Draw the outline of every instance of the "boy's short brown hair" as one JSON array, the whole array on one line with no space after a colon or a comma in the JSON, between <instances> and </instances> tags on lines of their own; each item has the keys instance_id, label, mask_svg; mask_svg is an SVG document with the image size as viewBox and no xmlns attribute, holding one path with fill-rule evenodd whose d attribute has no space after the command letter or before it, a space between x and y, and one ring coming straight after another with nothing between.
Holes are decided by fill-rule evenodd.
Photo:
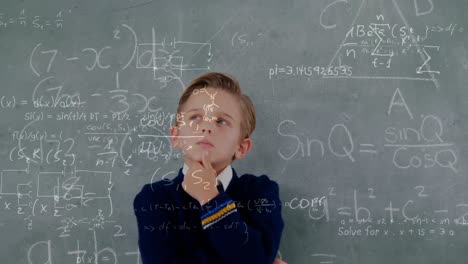
<instances>
[{"instance_id":1,"label":"boy's short brown hair","mask_svg":"<svg viewBox=\"0 0 468 264\"><path fill-rule=\"evenodd\" d=\"M197 89L210 88L223 90L236 97L239 101L241 109L241 114L242 118L241 123L241 139L250 137L254 130L256 125L256 118L254 106L250 98L246 95L242 93L239 83L233 76L218 72L208 72L198 77L192 81L184 91L179 100L177 111L177 115L180 116L182 108L192 94ZM175 123L176 128L179 125L176 118Z\"/></svg>"}]
</instances>

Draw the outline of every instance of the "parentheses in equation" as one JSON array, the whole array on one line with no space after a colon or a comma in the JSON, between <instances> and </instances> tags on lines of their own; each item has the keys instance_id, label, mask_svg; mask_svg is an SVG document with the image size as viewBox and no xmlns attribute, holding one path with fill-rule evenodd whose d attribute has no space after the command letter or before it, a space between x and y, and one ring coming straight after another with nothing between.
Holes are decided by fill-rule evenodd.
<instances>
[{"instance_id":1,"label":"parentheses in equation","mask_svg":"<svg viewBox=\"0 0 468 264\"><path fill-rule=\"evenodd\" d=\"M46 160L47 164L50 164L49 157L50 154L53 150L54 152L54 149L50 149L52 150L49 150L46 156Z\"/></svg>"},{"instance_id":2,"label":"parentheses in equation","mask_svg":"<svg viewBox=\"0 0 468 264\"><path fill-rule=\"evenodd\" d=\"M397 38L397 37L394 33L395 29L398 24L394 24L391 30L391 33L393 38Z\"/></svg>"},{"instance_id":3,"label":"parentheses in equation","mask_svg":"<svg viewBox=\"0 0 468 264\"><path fill-rule=\"evenodd\" d=\"M277 205L276 206L276 201L272 200L274 208L273 206L273 209L276 209ZM268 201L267 200L267 202L268 202Z\"/></svg>"},{"instance_id":4,"label":"parentheses in equation","mask_svg":"<svg viewBox=\"0 0 468 264\"><path fill-rule=\"evenodd\" d=\"M121 71L127 68L134 59L137 51L138 39L136 33L131 27L126 24L122 24L122 26L128 29L132 34L134 38L134 49L131 57L127 63L121 70Z\"/></svg>"},{"instance_id":5,"label":"parentheses in equation","mask_svg":"<svg viewBox=\"0 0 468 264\"><path fill-rule=\"evenodd\" d=\"M44 112L41 112L41 121L45 120L44 119Z\"/></svg>"},{"instance_id":6,"label":"parentheses in equation","mask_svg":"<svg viewBox=\"0 0 468 264\"><path fill-rule=\"evenodd\" d=\"M35 123L36 122L38 121L36 120L31 120L29 123L24 126L20 132L20 135L26 131L26 130L30 125ZM21 149L21 143L22 141L20 136L18 139L18 149ZM24 154L23 155L26 159L27 160L34 160L30 158ZM29 167L29 162L28 164L28 169Z\"/></svg>"},{"instance_id":7,"label":"parentheses in equation","mask_svg":"<svg viewBox=\"0 0 468 264\"><path fill-rule=\"evenodd\" d=\"M421 41L425 41L427 39L429 31L429 28L426 24L425 36L420 38L423 40Z\"/></svg>"},{"instance_id":8,"label":"parentheses in equation","mask_svg":"<svg viewBox=\"0 0 468 264\"><path fill-rule=\"evenodd\" d=\"M110 189L109 192L109 198L108 198L109 200L109 204L110 208L108 216L110 218L113 214L113 204L112 199L110 195Z\"/></svg>"},{"instance_id":9,"label":"parentheses in equation","mask_svg":"<svg viewBox=\"0 0 468 264\"><path fill-rule=\"evenodd\" d=\"M13 98L13 107L11 108L15 108L16 104L16 99L14 95Z\"/></svg>"},{"instance_id":10,"label":"parentheses in equation","mask_svg":"<svg viewBox=\"0 0 468 264\"><path fill-rule=\"evenodd\" d=\"M36 74L39 78L40 76L40 75L36 69L34 68L33 63L33 59L36 51L42 44L43 43L38 43L33 49L31 53L29 62L31 70L32 70L34 74Z\"/></svg>"},{"instance_id":11,"label":"parentheses in equation","mask_svg":"<svg viewBox=\"0 0 468 264\"><path fill-rule=\"evenodd\" d=\"M247 207L249 211L251 211L250 204L251 200L249 199L247 202Z\"/></svg>"},{"instance_id":12,"label":"parentheses in equation","mask_svg":"<svg viewBox=\"0 0 468 264\"><path fill-rule=\"evenodd\" d=\"M153 174L151 177L150 183L152 183L154 182L154 178L155 174L159 171L160 167L158 167L158 168ZM154 192L153 185L154 184L151 184L150 187L152 191L153 192Z\"/></svg>"},{"instance_id":13,"label":"parentheses in equation","mask_svg":"<svg viewBox=\"0 0 468 264\"><path fill-rule=\"evenodd\" d=\"M242 245L246 244L248 242L249 236L248 231L248 227L246 223L245 222L243 223L245 227L245 231L244 234L246 234L246 238Z\"/></svg>"},{"instance_id":14,"label":"parentheses in equation","mask_svg":"<svg viewBox=\"0 0 468 264\"><path fill-rule=\"evenodd\" d=\"M130 135L130 132L127 132L122 140L120 144L119 153L119 155L122 161L126 164L127 164L128 160L128 158L126 162L125 159L123 157L123 150L125 143L127 139Z\"/></svg>"},{"instance_id":15,"label":"parentheses in equation","mask_svg":"<svg viewBox=\"0 0 468 264\"><path fill-rule=\"evenodd\" d=\"M233 48L234 46L234 40L236 36L238 33L237 31L233 36L231 40L231 44Z\"/></svg>"},{"instance_id":16,"label":"parentheses in equation","mask_svg":"<svg viewBox=\"0 0 468 264\"><path fill-rule=\"evenodd\" d=\"M16 146L13 148L12 149L10 152L9 157L10 161L13 161L12 156L12 155L16 148L17 150L18 146Z\"/></svg>"},{"instance_id":17,"label":"parentheses in equation","mask_svg":"<svg viewBox=\"0 0 468 264\"><path fill-rule=\"evenodd\" d=\"M4 101L5 96L2 96L0 100L0 104L1 108L5 108L4 105L3 101Z\"/></svg>"},{"instance_id":18,"label":"parentheses in equation","mask_svg":"<svg viewBox=\"0 0 468 264\"><path fill-rule=\"evenodd\" d=\"M63 140L62 137L63 131L61 131L59 135L60 140L64 141ZM44 132L47 133L47 131Z\"/></svg>"},{"instance_id":19,"label":"parentheses in equation","mask_svg":"<svg viewBox=\"0 0 468 264\"><path fill-rule=\"evenodd\" d=\"M39 199L36 199L33 205L32 210L32 215L35 216L35 210L36 204L38 200Z\"/></svg>"}]
</instances>

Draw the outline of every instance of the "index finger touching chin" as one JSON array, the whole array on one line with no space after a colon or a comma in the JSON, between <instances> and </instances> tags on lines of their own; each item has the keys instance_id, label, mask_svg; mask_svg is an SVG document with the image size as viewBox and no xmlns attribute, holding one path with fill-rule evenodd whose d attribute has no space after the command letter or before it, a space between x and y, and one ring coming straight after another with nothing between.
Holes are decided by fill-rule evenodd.
<instances>
[{"instance_id":1,"label":"index finger touching chin","mask_svg":"<svg viewBox=\"0 0 468 264\"><path fill-rule=\"evenodd\" d=\"M206 168L213 170L213 168L211 162L211 157L210 152L206 151L208 152L204 152L202 158L203 166Z\"/></svg>"}]
</instances>

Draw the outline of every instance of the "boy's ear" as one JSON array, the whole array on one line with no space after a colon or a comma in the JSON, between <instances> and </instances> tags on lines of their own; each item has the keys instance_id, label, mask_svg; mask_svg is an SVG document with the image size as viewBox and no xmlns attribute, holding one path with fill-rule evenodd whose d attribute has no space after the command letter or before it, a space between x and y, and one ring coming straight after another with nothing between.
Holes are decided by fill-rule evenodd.
<instances>
[{"instance_id":1,"label":"boy's ear","mask_svg":"<svg viewBox=\"0 0 468 264\"><path fill-rule=\"evenodd\" d=\"M179 148L180 144L179 140L181 140L178 138L179 132L179 128L175 126L171 126L170 128L171 142L173 146L173 148Z\"/></svg>"},{"instance_id":2,"label":"boy's ear","mask_svg":"<svg viewBox=\"0 0 468 264\"><path fill-rule=\"evenodd\" d=\"M245 157L252 147L252 140L249 138L244 138L240 143L238 149L235 154L235 159L239 160Z\"/></svg>"}]
</instances>

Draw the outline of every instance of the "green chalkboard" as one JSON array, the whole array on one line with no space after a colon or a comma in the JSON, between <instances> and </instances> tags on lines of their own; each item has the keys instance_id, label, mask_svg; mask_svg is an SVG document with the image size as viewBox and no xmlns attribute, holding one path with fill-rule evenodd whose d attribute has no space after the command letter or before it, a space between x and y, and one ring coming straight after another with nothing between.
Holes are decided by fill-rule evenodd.
<instances>
[{"instance_id":1,"label":"green chalkboard","mask_svg":"<svg viewBox=\"0 0 468 264\"><path fill-rule=\"evenodd\" d=\"M132 201L144 184L175 176L182 164L181 153L172 149L168 136L181 92L193 78L210 71L225 72L235 76L256 106L257 126L253 136L254 147L244 160L234 162L233 166L239 173L266 174L279 183L285 225L278 256L289 263L390 264L466 263L468 256L468 91L467 2L463 0L330 0L308 1L171 1L125 0L80 1L66 0L20 1L4 0L0 5L0 169L0 263L50 264L55 263L140 263L137 226Z\"/></svg>"}]
</instances>

